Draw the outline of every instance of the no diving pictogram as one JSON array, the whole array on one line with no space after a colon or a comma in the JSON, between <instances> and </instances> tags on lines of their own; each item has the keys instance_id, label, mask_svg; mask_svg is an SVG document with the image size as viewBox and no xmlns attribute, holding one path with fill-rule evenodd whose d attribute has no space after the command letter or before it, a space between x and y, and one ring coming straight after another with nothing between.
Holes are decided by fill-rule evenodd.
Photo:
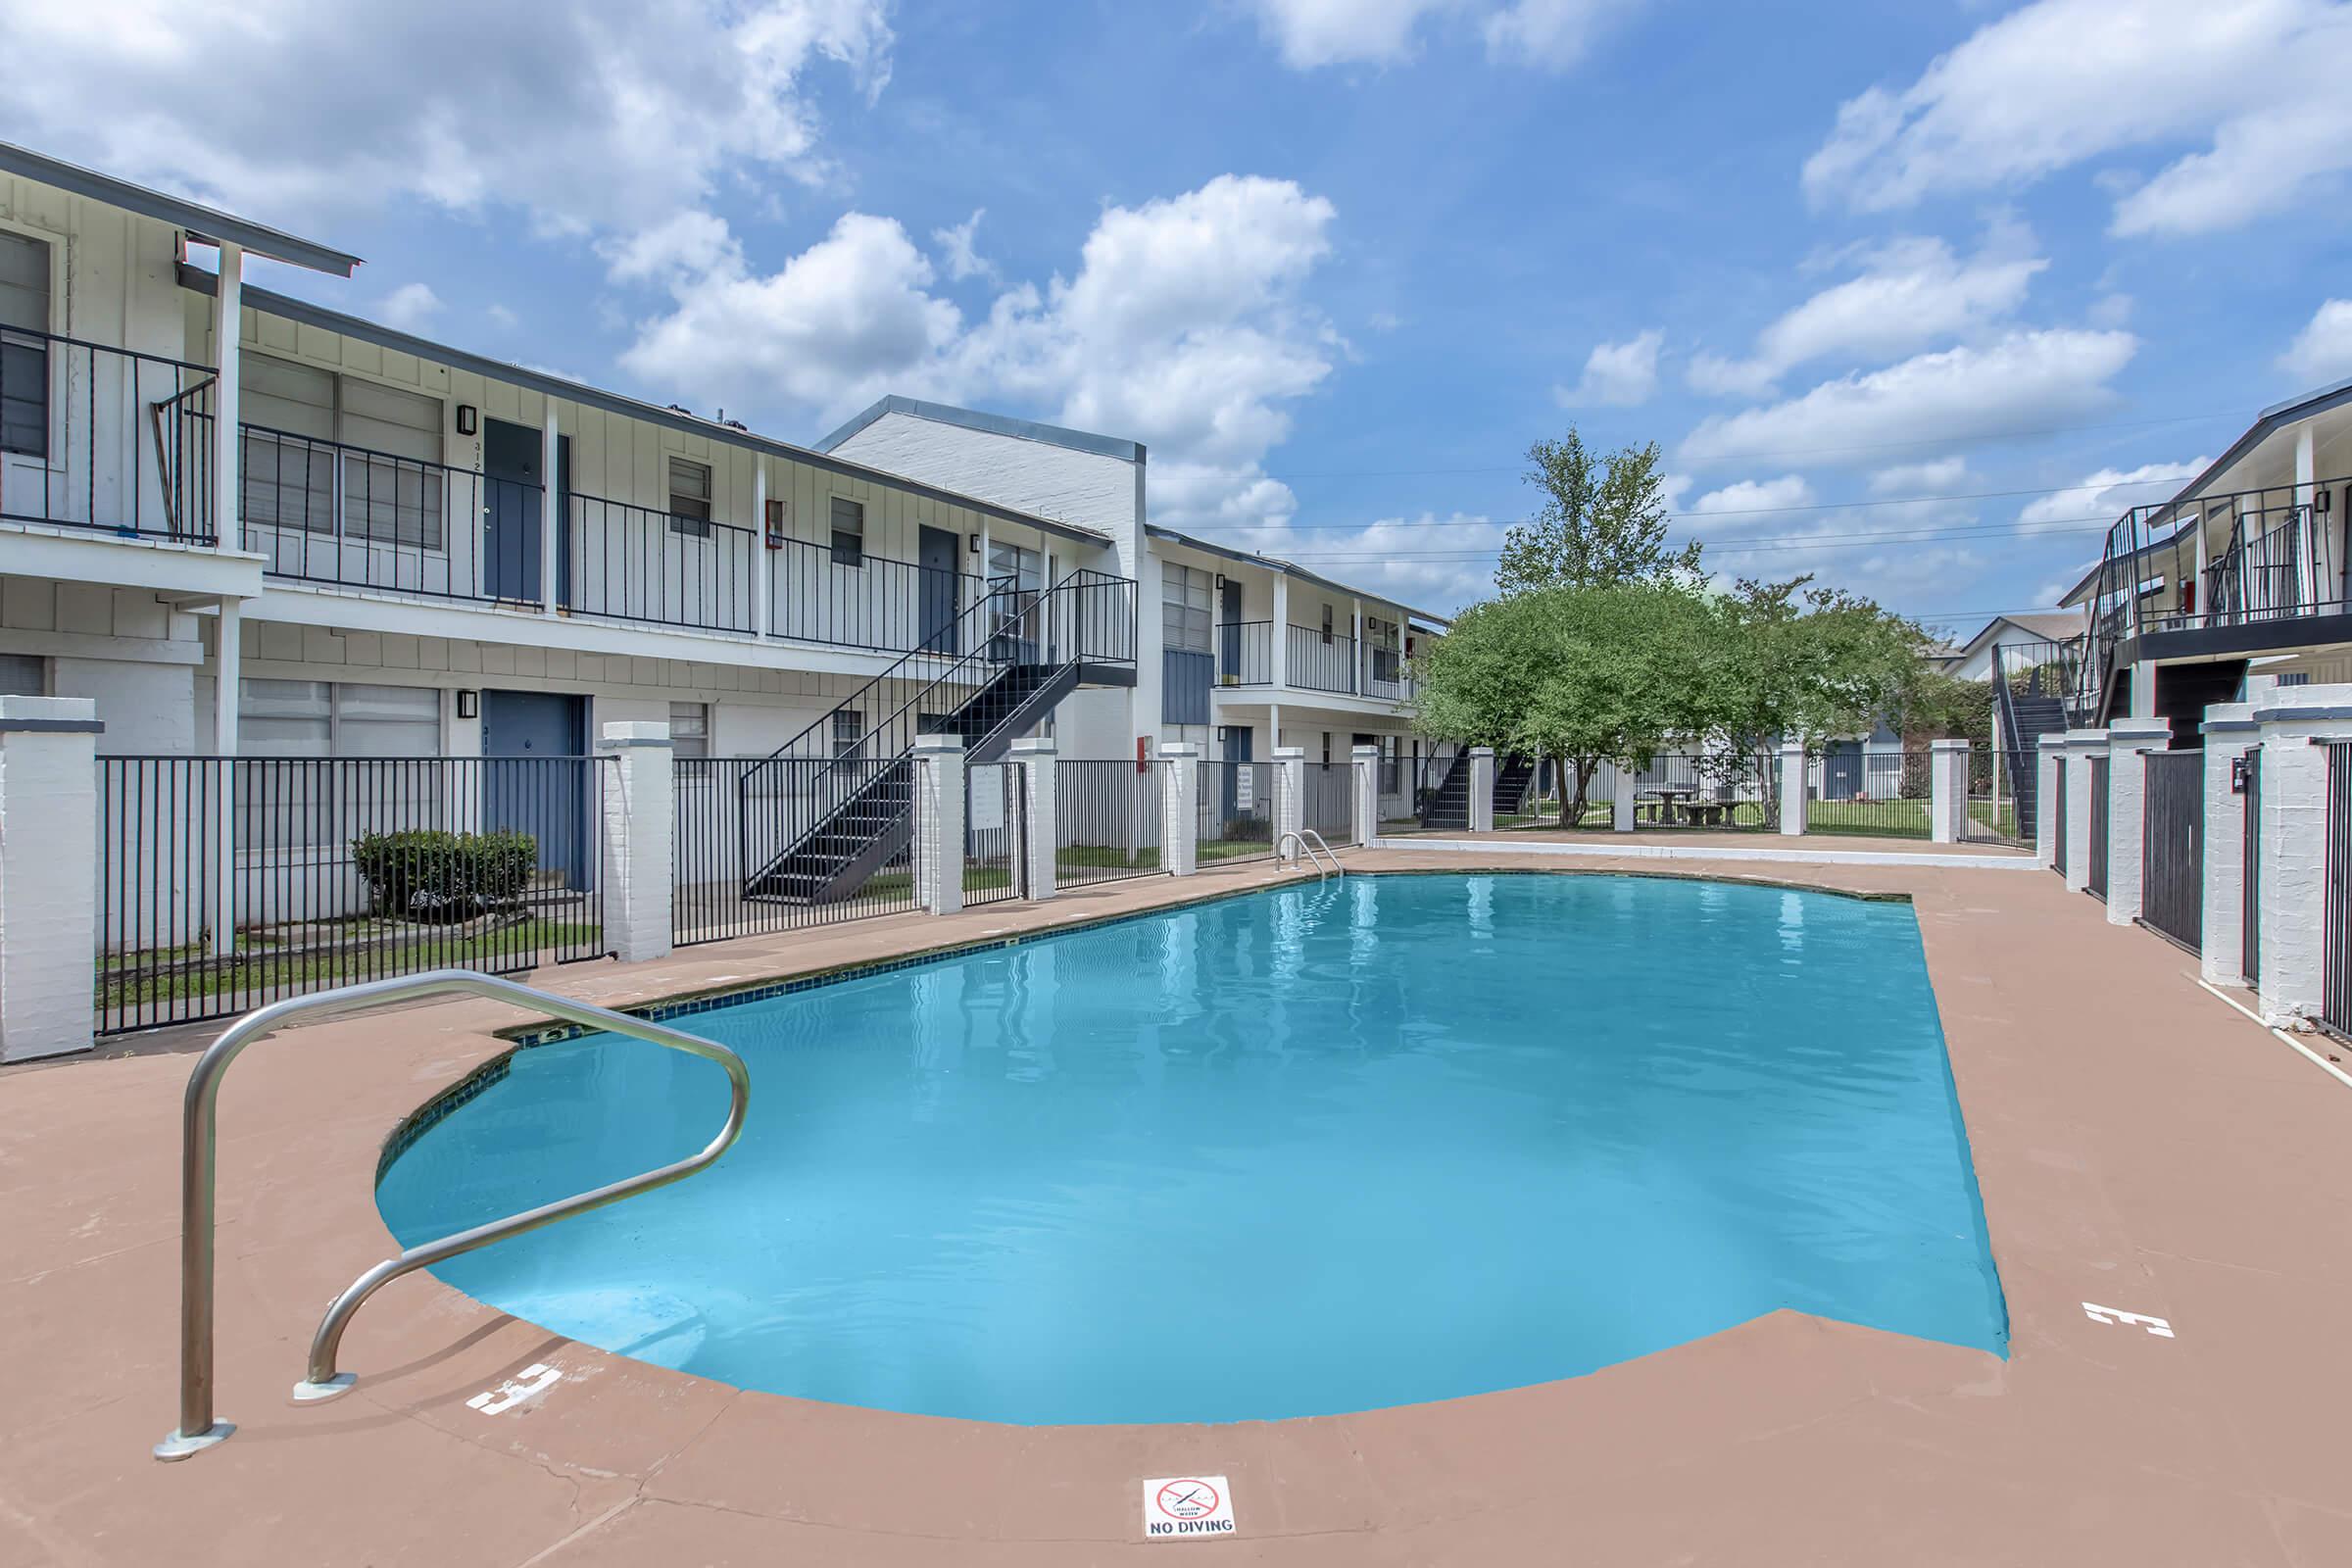
<instances>
[{"instance_id":1,"label":"no diving pictogram","mask_svg":"<svg viewBox=\"0 0 2352 1568\"><path fill-rule=\"evenodd\" d=\"M1226 1477L1219 1475L1146 1480L1143 1485L1143 1534L1146 1539L1205 1539L1234 1534L1235 1528L1231 1491Z\"/></svg>"},{"instance_id":2,"label":"no diving pictogram","mask_svg":"<svg viewBox=\"0 0 2352 1568\"><path fill-rule=\"evenodd\" d=\"M1204 1480L1187 1478L1170 1481L1161 1486L1155 1497L1155 1506L1169 1519L1185 1520L1203 1518L1215 1513L1222 1499L1219 1489Z\"/></svg>"}]
</instances>

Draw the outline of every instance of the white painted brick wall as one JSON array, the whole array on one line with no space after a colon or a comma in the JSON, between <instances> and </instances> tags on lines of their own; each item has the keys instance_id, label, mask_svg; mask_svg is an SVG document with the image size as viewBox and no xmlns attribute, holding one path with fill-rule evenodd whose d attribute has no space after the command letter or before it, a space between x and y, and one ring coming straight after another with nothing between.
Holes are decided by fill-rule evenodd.
<instances>
[{"instance_id":1,"label":"white painted brick wall","mask_svg":"<svg viewBox=\"0 0 2352 1568\"><path fill-rule=\"evenodd\" d=\"M0 1061L18 1061L86 1050L92 1045L96 912L96 708L88 699L0 697ZM73 725L86 728L35 728L31 725Z\"/></svg>"},{"instance_id":2,"label":"white painted brick wall","mask_svg":"<svg viewBox=\"0 0 2352 1568\"><path fill-rule=\"evenodd\" d=\"M2058 817L2053 808L2059 787L2058 782L2064 763L2064 734L2046 734L2039 738L2036 761L2035 843L2037 861L2044 866L2055 867L2058 838Z\"/></svg>"},{"instance_id":3,"label":"white painted brick wall","mask_svg":"<svg viewBox=\"0 0 2352 1568\"><path fill-rule=\"evenodd\" d=\"M2109 729L2109 863L2105 916L2111 924L2130 925L2139 918L2143 906L2146 755L2167 749L2170 739L2170 721L2162 718L2117 720Z\"/></svg>"},{"instance_id":4,"label":"white painted brick wall","mask_svg":"<svg viewBox=\"0 0 2352 1568\"><path fill-rule=\"evenodd\" d=\"M1808 823L1808 769L1805 749L1801 742L1783 742L1780 754L1780 834L1784 836L1801 836L1806 835Z\"/></svg>"},{"instance_id":5,"label":"white painted brick wall","mask_svg":"<svg viewBox=\"0 0 2352 1568\"><path fill-rule=\"evenodd\" d=\"M913 852L917 903L932 914L953 914L962 909L965 827L964 744L961 736L937 734L918 737L913 747L915 826Z\"/></svg>"},{"instance_id":6,"label":"white painted brick wall","mask_svg":"<svg viewBox=\"0 0 2352 1568\"><path fill-rule=\"evenodd\" d=\"M1378 773L1380 753L1377 745L1360 745L1352 747L1351 803L1351 825L1353 842L1360 845L1369 844L1377 837L1379 829L1379 804Z\"/></svg>"},{"instance_id":7,"label":"white painted brick wall","mask_svg":"<svg viewBox=\"0 0 2352 1568\"><path fill-rule=\"evenodd\" d=\"M1199 820L1197 808L1199 777L1197 743L1173 742L1161 748L1163 784L1162 820L1162 867L1173 876L1191 876L1196 871Z\"/></svg>"},{"instance_id":8,"label":"white painted brick wall","mask_svg":"<svg viewBox=\"0 0 2352 1568\"><path fill-rule=\"evenodd\" d=\"M624 962L664 957L672 952L672 841L675 780L672 744L667 722L609 722L602 727L603 754L614 759L603 777L603 899L607 945Z\"/></svg>"},{"instance_id":9,"label":"white painted brick wall","mask_svg":"<svg viewBox=\"0 0 2352 1568\"><path fill-rule=\"evenodd\" d=\"M2282 688L2251 714L2262 734L2263 839L2259 860L2259 917L2262 923L2260 1011L2276 1027L2296 1027L2317 1016L2322 1008L2325 968L2328 751L2313 739L2352 740L2352 685Z\"/></svg>"},{"instance_id":10,"label":"white painted brick wall","mask_svg":"<svg viewBox=\"0 0 2352 1568\"><path fill-rule=\"evenodd\" d=\"M2250 704L2209 706L2203 724L2206 819L2204 829L2200 970L2204 980L2217 985L2243 983L2244 797L2231 792L2233 764L2259 743L2259 729L2252 720Z\"/></svg>"},{"instance_id":11,"label":"white painted brick wall","mask_svg":"<svg viewBox=\"0 0 2352 1568\"><path fill-rule=\"evenodd\" d=\"M2093 755L2107 755L2107 732L2102 729L2082 729L2066 731L2068 870L2065 885L2072 891L2086 891L2089 881L2091 802L2090 761Z\"/></svg>"},{"instance_id":12,"label":"white painted brick wall","mask_svg":"<svg viewBox=\"0 0 2352 1568\"><path fill-rule=\"evenodd\" d=\"M1931 838L1935 843L1957 843L1965 840L1970 747L1965 739L1940 739L1931 742Z\"/></svg>"},{"instance_id":13,"label":"white painted brick wall","mask_svg":"<svg viewBox=\"0 0 2352 1568\"><path fill-rule=\"evenodd\" d=\"M1471 753L1470 799L1468 805L1469 830L1474 833L1492 832L1494 828L1493 803L1495 772L1495 755L1492 747L1473 747Z\"/></svg>"},{"instance_id":14,"label":"white painted brick wall","mask_svg":"<svg viewBox=\"0 0 2352 1568\"><path fill-rule=\"evenodd\" d=\"M1056 886L1058 832L1058 756L1054 739L1041 737L1013 741L1009 748L1009 759L1019 764L1024 807L1027 860L1025 897L1032 902L1052 898Z\"/></svg>"}]
</instances>

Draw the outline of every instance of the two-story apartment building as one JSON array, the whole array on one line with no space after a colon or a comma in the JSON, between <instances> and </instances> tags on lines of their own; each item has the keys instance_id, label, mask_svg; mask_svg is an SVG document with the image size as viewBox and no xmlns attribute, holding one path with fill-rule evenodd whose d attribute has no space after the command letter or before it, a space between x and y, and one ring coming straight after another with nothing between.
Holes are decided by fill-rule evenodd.
<instances>
[{"instance_id":1,"label":"two-story apartment building","mask_svg":"<svg viewBox=\"0 0 2352 1568\"><path fill-rule=\"evenodd\" d=\"M2346 380L2268 408L2213 464L2163 503L2133 508L2109 530L2100 560L2061 602L2088 613L2087 643L2070 708L2075 720L2089 724L2124 715L2170 717L2176 745L2197 745L2196 724L2206 704L2230 701L2247 677L2352 680L2352 382Z\"/></svg>"},{"instance_id":2,"label":"two-story apartment building","mask_svg":"<svg viewBox=\"0 0 2352 1568\"><path fill-rule=\"evenodd\" d=\"M984 759L1024 733L1056 733L1064 756L1124 760L1178 737L1207 742L1208 756L1264 758L1281 742L1340 760L1358 738L1405 746L1410 612L1291 567L1177 536L1150 524L1141 446L957 411L884 410L813 448L435 342L248 281L248 257L348 278L359 261L327 245L19 148L0 144L0 692L94 699L106 754L256 759L514 759L585 756L606 722L665 721L682 757L763 759L727 776L741 822L711 831L714 873L751 896L821 900L904 849L904 759L919 732L960 729ZM292 828L347 844L349 827L300 802L269 818L280 838ZM863 850L841 842L843 822L898 821ZM580 841L588 806L564 806L556 836ZM218 843L251 842L223 805ZM221 906L211 941L253 912ZM953 431L962 448L908 436Z\"/></svg>"}]
</instances>

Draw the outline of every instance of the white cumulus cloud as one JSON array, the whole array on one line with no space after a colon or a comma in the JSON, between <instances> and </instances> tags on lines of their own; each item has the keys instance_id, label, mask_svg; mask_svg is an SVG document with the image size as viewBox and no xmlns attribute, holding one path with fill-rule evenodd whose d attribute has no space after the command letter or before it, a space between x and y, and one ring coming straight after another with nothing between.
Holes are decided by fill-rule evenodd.
<instances>
[{"instance_id":1,"label":"white cumulus cloud","mask_svg":"<svg viewBox=\"0 0 2352 1568\"><path fill-rule=\"evenodd\" d=\"M1880 496L1921 495L1949 490L1969 480L1970 476L1966 460L1957 455L1921 462L1895 465L1874 471L1869 481L1872 494Z\"/></svg>"},{"instance_id":2,"label":"white cumulus cloud","mask_svg":"<svg viewBox=\"0 0 2352 1568\"><path fill-rule=\"evenodd\" d=\"M1304 71L1338 65L1390 65L1412 58L1419 45L1424 24L1437 19L1456 19L1483 38L1490 58L1499 62L1562 71L1581 62L1605 26L1641 6L1644 0L1252 0L1259 27L1288 66Z\"/></svg>"},{"instance_id":3,"label":"white cumulus cloud","mask_svg":"<svg viewBox=\"0 0 2352 1568\"><path fill-rule=\"evenodd\" d=\"M1597 344L1590 353L1577 385L1555 387L1555 399L1564 407L1609 406L1624 407L1642 405L1654 394L1658 381L1658 359L1663 340L1663 331L1651 328L1625 342Z\"/></svg>"},{"instance_id":4,"label":"white cumulus cloud","mask_svg":"<svg viewBox=\"0 0 2352 1568\"><path fill-rule=\"evenodd\" d=\"M2167 501L2183 483L2204 470L2210 460L2200 457L2185 463L2153 463L2127 470L2103 466L2070 487L2031 500L2021 511L2017 522L2030 529L2079 528L2111 522L2130 508Z\"/></svg>"},{"instance_id":5,"label":"white cumulus cloud","mask_svg":"<svg viewBox=\"0 0 2352 1568\"><path fill-rule=\"evenodd\" d=\"M1728 416L1711 416L1690 432L1679 449L1678 461L1692 466L1814 457L1842 464L1869 464L1904 447L1958 444L2022 435L2108 407L2115 398L2107 383L2128 365L2138 345L2134 336L2121 331L2015 330L1987 345L1959 347L1916 356L1884 368L1823 382L1799 397Z\"/></svg>"},{"instance_id":6,"label":"white cumulus cloud","mask_svg":"<svg viewBox=\"0 0 2352 1568\"><path fill-rule=\"evenodd\" d=\"M442 302L428 284L414 281L395 288L384 300L379 309L379 316L385 323L405 331L419 332L443 309Z\"/></svg>"},{"instance_id":7,"label":"white cumulus cloud","mask_svg":"<svg viewBox=\"0 0 2352 1568\"><path fill-rule=\"evenodd\" d=\"M2352 300L2330 299L2323 303L2278 360L2279 366L2307 386L2329 382L2352 375Z\"/></svg>"},{"instance_id":8,"label":"white cumulus cloud","mask_svg":"<svg viewBox=\"0 0 2352 1568\"><path fill-rule=\"evenodd\" d=\"M804 179L821 172L816 123L802 77L819 62L836 66L870 95L888 80L892 40L885 0L578 0L557 7L486 6L471 0L413 0L393 6L326 6L297 0L0 0L0 36L8 39L11 136L135 178L294 223L410 197L463 212L509 206L553 228L633 221L701 200L738 163Z\"/></svg>"},{"instance_id":9,"label":"white cumulus cloud","mask_svg":"<svg viewBox=\"0 0 2352 1568\"><path fill-rule=\"evenodd\" d=\"M2341 87L2352 68L2352 8L2328 0L2035 0L1988 24L1933 63L1906 88L1874 87L1841 105L1834 131L1804 167L1804 185L1813 200L1876 212L1904 208L1936 193L2007 188L2085 162L2150 154L2169 161L2143 181L2123 168L2111 226L2118 234L2192 234L2222 229L2286 210L2352 166L2352 98Z\"/></svg>"}]
</instances>

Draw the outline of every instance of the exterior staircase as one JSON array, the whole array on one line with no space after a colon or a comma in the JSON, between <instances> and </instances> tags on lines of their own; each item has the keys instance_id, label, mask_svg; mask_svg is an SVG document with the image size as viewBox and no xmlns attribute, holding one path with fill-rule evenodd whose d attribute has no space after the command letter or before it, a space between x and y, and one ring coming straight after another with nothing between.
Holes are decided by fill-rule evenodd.
<instances>
[{"instance_id":1,"label":"exterior staircase","mask_svg":"<svg viewBox=\"0 0 2352 1568\"><path fill-rule=\"evenodd\" d=\"M1078 571L1043 593L996 582L940 646L972 650L958 658L919 650L872 680L744 776L740 805L746 900L808 905L836 903L855 895L873 875L908 850L912 838L915 772L912 749L919 736L951 734L962 737L967 764L998 761L1080 684L1133 682L1133 584L1127 579ZM843 713L858 715L858 740L843 745Z\"/></svg>"},{"instance_id":2,"label":"exterior staircase","mask_svg":"<svg viewBox=\"0 0 2352 1568\"><path fill-rule=\"evenodd\" d=\"M1540 772L1539 761L1531 756L1497 756L1493 794L1493 809L1497 819L1516 814L1525 808Z\"/></svg>"},{"instance_id":3,"label":"exterior staircase","mask_svg":"<svg viewBox=\"0 0 2352 1568\"><path fill-rule=\"evenodd\" d=\"M1465 748L1455 753L1438 786L1419 812L1419 823L1423 828L1467 831L1470 819L1469 803L1470 796L1471 759Z\"/></svg>"}]
</instances>

